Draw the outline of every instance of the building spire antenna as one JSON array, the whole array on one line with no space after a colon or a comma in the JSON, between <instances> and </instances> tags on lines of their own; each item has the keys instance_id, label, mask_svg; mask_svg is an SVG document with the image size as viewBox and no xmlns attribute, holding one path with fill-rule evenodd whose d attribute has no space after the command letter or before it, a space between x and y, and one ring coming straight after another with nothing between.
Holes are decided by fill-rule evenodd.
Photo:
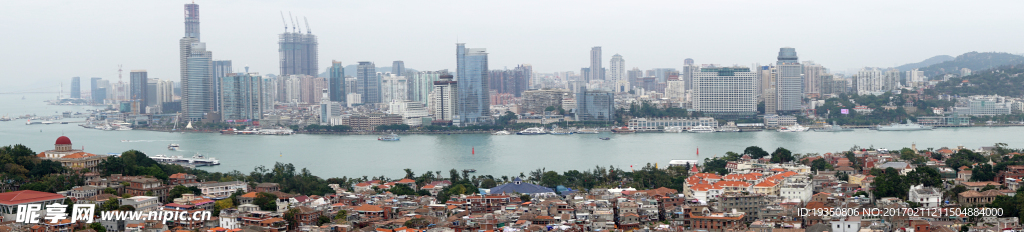
<instances>
[{"instance_id":1,"label":"building spire antenna","mask_svg":"<svg viewBox=\"0 0 1024 232\"><path fill-rule=\"evenodd\" d=\"M305 23L307 31L307 34L311 34L311 30L309 26L308 25L308 21L304 15L304 19L303 19Z\"/></svg>"}]
</instances>

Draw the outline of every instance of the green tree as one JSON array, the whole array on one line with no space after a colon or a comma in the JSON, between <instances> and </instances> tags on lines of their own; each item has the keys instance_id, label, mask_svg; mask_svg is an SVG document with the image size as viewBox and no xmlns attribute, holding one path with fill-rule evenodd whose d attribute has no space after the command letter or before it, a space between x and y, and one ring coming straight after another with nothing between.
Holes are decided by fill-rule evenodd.
<instances>
[{"instance_id":1,"label":"green tree","mask_svg":"<svg viewBox=\"0 0 1024 232\"><path fill-rule=\"evenodd\" d=\"M102 211L100 212L117 210L120 205L119 200L115 198L110 198L99 205L98 210Z\"/></svg>"},{"instance_id":2,"label":"green tree","mask_svg":"<svg viewBox=\"0 0 1024 232\"><path fill-rule=\"evenodd\" d=\"M317 226L321 226L323 225L331 222L331 218L326 216L321 215L321 216L318 217L317 222Z\"/></svg>"},{"instance_id":3,"label":"green tree","mask_svg":"<svg viewBox=\"0 0 1024 232\"><path fill-rule=\"evenodd\" d=\"M761 158L769 155L769 153L757 146L750 146L745 149L743 153L748 155L753 159L759 159Z\"/></svg>"},{"instance_id":4,"label":"green tree","mask_svg":"<svg viewBox=\"0 0 1024 232\"><path fill-rule=\"evenodd\" d=\"M105 227L100 223L99 222L95 222L90 224L89 224L87 228L90 229L94 230L97 232L105 232L107 231Z\"/></svg>"},{"instance_id":5,"label":"green tree","mask_svg":"<svg viewBox=\"0 0 1024 232\"><path fill-rule=\"evenodd\" d=\"M269 193L261 192L257 194L257 197L253 200L253 204L259 206L260 209L266 211L276 211L277 209L276 200L277 202L277 196Z\"/></svg>"},{"instance_id":6,"label":"green tree","mask_svg":"<svg viewBox=\"0 0 1024 232\"><path fill-rule=\"evenodd\" d=\"M527 202L531 201L531 196L528 194L524 194L520 195L520 200L523 202Z\"/></svg>"},{"instance_id":7,"label":"green tree","mask_svg":"<svg viewBox=\"0 0 1024 232\"><path fill-rule=\"evenodd\" d=\"M773 163L784 163L792 161L795 159L792 153L787 149L780 147L779 147L771 154L772 158L769 160Z\"/></svg>"},{"instance_id":8,"label":"green tree","mask_svg":"<svg viewBox=\"0 0 1024 232\"><path fill-rule=\"evenodd\" d=\"M818 158L812 161L810 166L812 170L813 171L828 170L832 170L833 166L829 163L823 159Z\"/></svg>"},{"instance_id":9,"label":"green tree","mask_svg":"<svg viewBox=\"0 0 1024 232\"><path fill-rule=\"evenodd\" d=\"M397 184L394 186L387 190L396 195L411 195L415 196L416 195L416 191L412 189L408 186L404 184Z\"/></svg>"},{"instance_id":10,"label":"green tree","mask_svg":"<svg viewBox=\"0 0 1024 232\"><path fill-rule=\"evenodd\" d=\"M335 220L340 220L344 221L348 219L347 218L348 215L346 210L341 210L337 212L334 217Z\"/></svg>"},{"instance_id":11,"label":"green tree","mask_svg":"<svg viewBox=\"0 0 1024 232\"><path fill-rule=\"evenodd\" d=\"M496 181L493 179L484 179L481 183L481 184L480 188L484 188L488 189L496 187L497 185Z\"/></svg>"}]
</instances>

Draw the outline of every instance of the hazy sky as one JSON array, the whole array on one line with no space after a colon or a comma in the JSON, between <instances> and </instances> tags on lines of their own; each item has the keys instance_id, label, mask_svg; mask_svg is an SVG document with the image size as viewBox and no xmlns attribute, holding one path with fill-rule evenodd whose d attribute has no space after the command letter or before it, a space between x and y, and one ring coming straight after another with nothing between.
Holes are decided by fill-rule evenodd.
<instances>
[{"instance_id":1,"label":"hazy sky","mask_svg":"<svg viewBox=\"0 0 1024 232\"><path fill-rule=\"evenodd\" d=\"M838 72L865 66L885 67L920 61L935 55L957 55L972 51L1024 52L1023 1L619 1L271 1L199 0L203 41L218 60L232 60L237 70L249 64L250 70L266 74L278 72L277 34L283 32L280 11L308 19L312 32L319 37L319 67L324 70L333 59L348 65L360 61L373 61L379 66L390 66L393 60L404 60L407 67L420 70L455 69L455 42L462 42L473 48L487 48L492 70L529 62L537 72L576 71L588 65L591 46L603 46L605 66L613 54L622 54L628 68L681 68L684 58L693 58L698 63L730 64L774 63L779 47L795 47L802 61L812 60ZM83 76L82 88L87 92L89 76L117 80L117 64L124 64L125 82L130 69L147 69L151 78L179 80L177 43L184 33L183 4L191 1L6 1L0 10L2 50L0 93L41 89L55 90L59 80L69 85L71 76Z\"/></svg>"}]
</instances>

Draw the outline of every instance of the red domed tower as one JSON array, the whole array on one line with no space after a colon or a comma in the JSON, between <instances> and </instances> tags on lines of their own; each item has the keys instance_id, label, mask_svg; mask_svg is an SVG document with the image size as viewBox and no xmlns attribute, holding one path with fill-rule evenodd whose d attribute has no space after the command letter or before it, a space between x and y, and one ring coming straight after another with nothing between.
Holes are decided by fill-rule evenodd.
<instances>
[{"instance_id":1,"label":"red domed tower","mask_svg":"<svg viewBox=\"0 0 1024 232\"><path fill-rule=\"evenodd\" d=\"M71 141L68 137L64 136L61 136L56 140L55 145L55 149L53 150L60 152L64 152L72 150L72 145Z\"/></svg>"}]
</instances>

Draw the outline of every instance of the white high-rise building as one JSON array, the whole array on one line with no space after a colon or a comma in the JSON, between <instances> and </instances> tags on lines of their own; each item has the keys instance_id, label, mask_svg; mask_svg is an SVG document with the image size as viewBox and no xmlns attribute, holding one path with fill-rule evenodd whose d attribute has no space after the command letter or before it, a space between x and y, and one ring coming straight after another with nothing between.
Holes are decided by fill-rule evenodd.
<instances>
[{"instance_id":1,"label":"white high-rise building","mask_svg":"<svg viewBox=\"0 0 1024 232\"><path fill-rule=\"evenodd\" d=\"M708 114L731 115L753 115L757 113L756 84L756 73L752 72L746 67L715 67L713 68L702 68L699 72L695 72L693 76L693 99L692 103L695 111L699 111Z\"/></svg>"},{"instance_id":2,"label":"white high-rise building","mask_svg":"<svg viewBox=\"0 0 1024 232\"><path fill-rule=\"evenodd\" d=\"M407 79L403 76L399 76L395 74L389 73L378 73L382 80L381 87L382 95L384 103L399 102L404 102L407 98L406 99L407 91Z\"/></svg>"},{"instance_id":3,"label":"white high-rise building","mask_svg":"<svg viewBox=\"0 0 1024 232\"><path fill-rule=\"evenodd\" d=\"M289 75L285 81L285 99L284 97L286 103L296 103L301 102L301 77L298 75Z\"/></svg>"},{"instance_id":4,"label":"white high-rise building","mask_svg":"<svg viewBox=\"0 0 1024 232\"><path fill-rule=\"evenodd\" d=\"M626 71L625 62L621 55L615 53L610 61L609 69L610 81L617 82L622 81L626 79L625 73Z\"/></svg>"},{"instance_id":5,"label":"white high-rise building","mask_svg":"<svg viewBox=\"0 0 1024 232\"><path fill-rule=\"evenodd\" d=\"M320 103L320 109L319 111L320 121L319 121L321 125L331 125L332 109L332 103L330 100L330 89L322 89L322 97Z\"/></svg>"},{"instance_id":6,"label":"white high-rise building","mask_svg":"<svg viewBox=\"0 0 1024 232\"><path fill-rule=\"evenodd\" d=\"M900 83L901 75L900 71L894 68L890 68L892 69L887 70L882 81L883 89L885 91L892 91L899 90L901 87Z\"/></svg>"},{"instance_id":7,"label":"white high-rise building","mask_svg":"<svg viewBox=\"0 0 1024 232\"><path fill-rule=\"evenodd\" d=\"M813 94L821 93L820 92L821 85L820 80L822 75L827 74L824 68L820 64L816 64L812 61L804 61L803 64L804 71L803 73L804 93Z\"/></svg>"},{"instance_id":8,"label":"white high-rise building","mask_svg":"<svg viewBox=\"0 0 1024 232\"><path fill-rule=\"evenodd\" d=\"M924 75L924 72L917 69L912 69L914 70L908 71L906 72L907 80L907 86L914 88L918 88L921 87L926 80L927 79Z\"/></svg>"},{"instance_id":9,"label":"white high-rise building","mask_svg":"<svg viewBox=\"0 0 1024 232\"><path fill-rule=\"evenodd\" d=\"M800 111L802 108L802 101L804 96L803 75L803 67L799 62L797 54L794 48L781 48L778 56L778 60L776 64L775 86L774 87L776 93L777 111L792 112Z\"/></svg>"},{"instance_id":10,"label":"white high-rise building","mask_svg":"<svg viewBox=\"0 0 1024 232\"><path fill-rule=\"evenodd\" d=\"M876 68L871 68L865 67L859 71L855 79L856 92L860 95L864 95L873 92L879 92L883 91L883 82L884 76L882 71Z\"/></svg>"},{"instance_id":11,"label":"white high-rise building","mask_svg":"<svg viewBox=\"0 0 1024 232\"><path fill-rule=\"evenodd\" d=\"M458 85L457 81L454 81L452 75L442 75L439 80L434 82L434 88L431 94L431 101L430 106L433 110L433 117L434 121L453 121L458 114Z\"/></svg>"}]
</instances>

